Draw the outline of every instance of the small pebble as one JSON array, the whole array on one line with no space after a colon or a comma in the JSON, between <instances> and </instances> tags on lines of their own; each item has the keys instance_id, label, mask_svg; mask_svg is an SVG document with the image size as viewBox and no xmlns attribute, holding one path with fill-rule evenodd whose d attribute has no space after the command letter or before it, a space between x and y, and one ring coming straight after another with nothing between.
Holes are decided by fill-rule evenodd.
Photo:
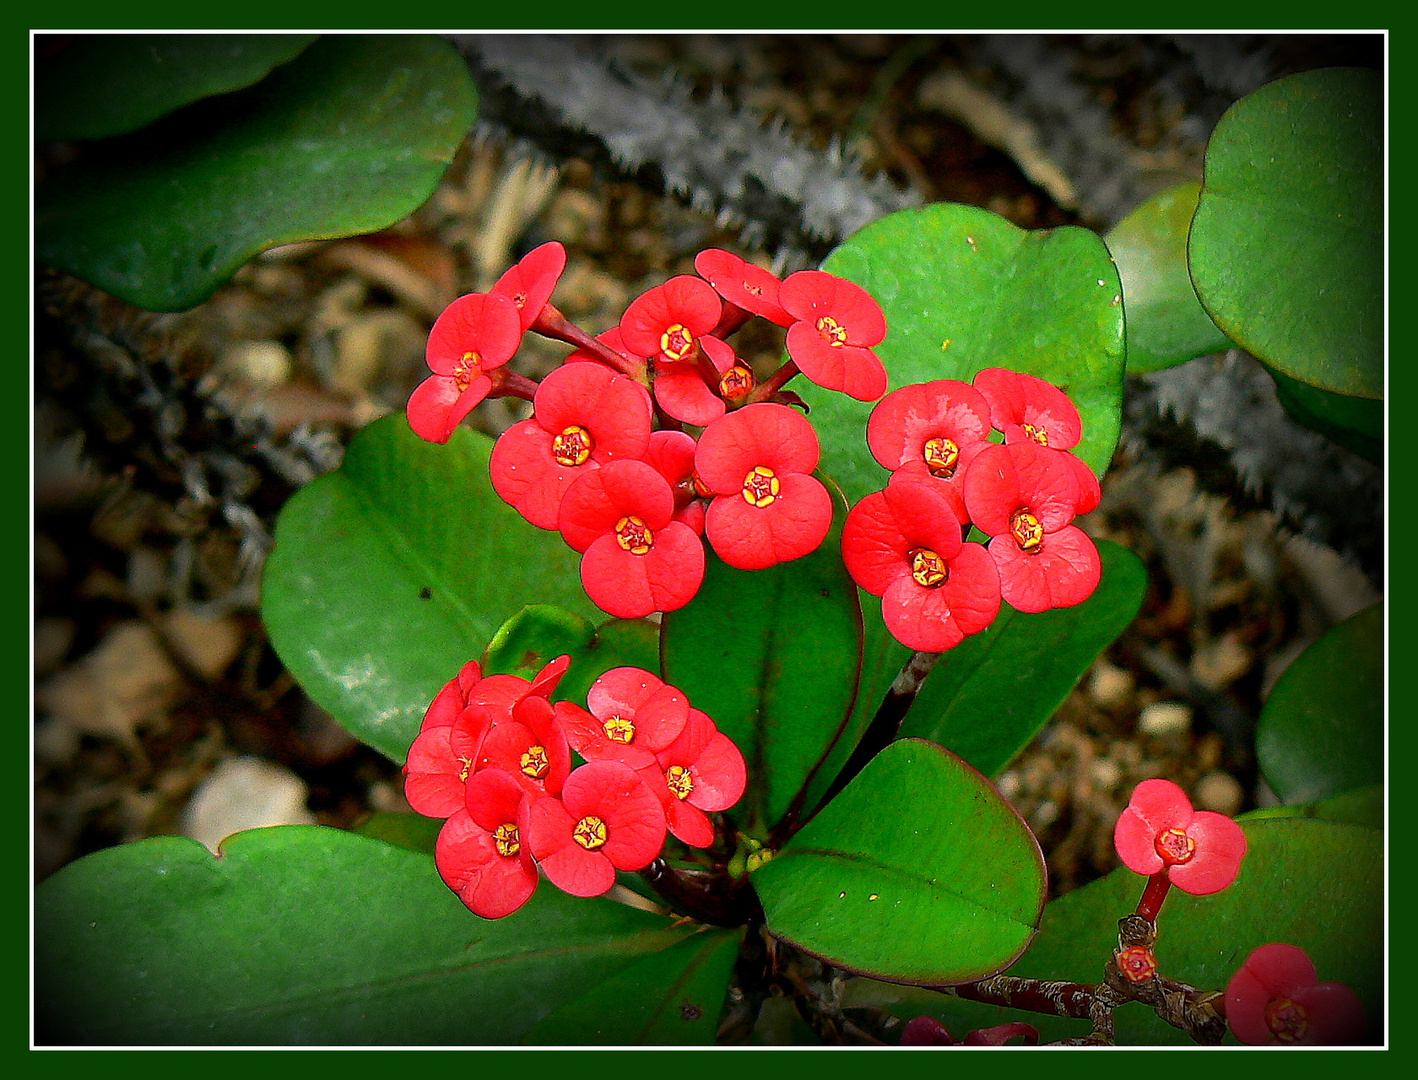
<instances>
[{"instance_id":1,"label":"small pebble","mask_svg":"<svg viewBox=\"0 0 1418 1080\"><path fill-rule=\"evenodd\" d=\"M1197 783L1193 792L1193 801L1195 808L1211 811L1232 817L1240 811L1244 800L1244 791L1239 781L1229 774L1215 769L1202 776Z\"/></svg>"},{"instance_id":2,"label":"small pebble","mask_svg":"<svg viewBox=\"0 0 1418 1080\"><path fill-rule=\"evenodd\" d=\"M1183 703L1163 701L1151 704L1144 708L1138 718L1138 728L1144 734L1156 736L1181 735L1190 730L1192 718L1192 709Z\"/></svg>"}]
</instances>

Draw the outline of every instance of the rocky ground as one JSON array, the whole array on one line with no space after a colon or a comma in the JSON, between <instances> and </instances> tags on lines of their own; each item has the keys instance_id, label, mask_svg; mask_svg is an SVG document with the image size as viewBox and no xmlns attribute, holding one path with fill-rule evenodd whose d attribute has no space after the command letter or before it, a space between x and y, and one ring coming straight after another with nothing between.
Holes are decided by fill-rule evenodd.
<instances>
[{"instance_id":1,"label":"rocky ground","mask_svg":"<svg viewBox=\"0 0 1418 1080\"><path fill-rule=\"evenodd\" d=\"M257 610L259 575L277 510L300 484L335 463L360 426L401 406L424 373L423 344L434 317L456 295L486 286L530 245L560 239L570 254L555 303L592 333L610 327L633 296L675 273L691 272L694 251L729 246L769 266L773 253L739 247L739 235L637 183L605 176L589 162L529 160L497 140L471 138L426 206L381 234L274 250L256 259L205 305L177 316L142 313L71 280L38 274L34 420L33 799L35 881L89 851L150 835L183 833L213 844L235 828L300 820L349 827L373 810L404 808L397 767L344 732L300 691L270 649ZM1243 513L1199 489L1189 471L1159 471L1123 450L1105 481L1103 505L1083 524L1093 535L1123 542L1145 560L1151 580L1141 615L1081 681L1052 724L1001 779L1001 787L1041 837L1057 895L1114 868L1111 825L1138 780L1163 774L1184 785L1199 806L1234 814L1271 798L1257 777L1248 737L1268 689L1284 666L1329 626L1379 598L1372 582L1329 550L1292 536L1265 513ZM969 39L880 37L611 39L605 46L646 72L672 66L698 86L720 85L820 146L836 135L875 169L929 198L983 205L1025 228L1105 224L971 59ZM1200 174L1196 114L1129 66L1127 42L1078 39L1077 53L1155 181ZM1274 43L1270 63L1294 68L1370 55L1374 43L1300 37ZM514 364L532 376L549 369L566 350L530 341ZM507 398L482 405L472 422L495 434L521 415Z\"/></svg>"}]
</instances>

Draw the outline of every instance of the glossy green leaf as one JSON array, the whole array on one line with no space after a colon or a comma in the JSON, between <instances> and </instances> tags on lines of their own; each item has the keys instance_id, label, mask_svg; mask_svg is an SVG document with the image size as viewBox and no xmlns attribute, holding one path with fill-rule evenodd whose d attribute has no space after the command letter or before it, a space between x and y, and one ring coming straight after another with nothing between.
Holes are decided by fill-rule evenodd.
<instances>
[{"instance_id":1,"label":"glossy green leaf","mask_svg":"<svg viewBox=\"0 0 1418 1080\"><path fill-rule=\"evenodd\" d=\"M226 841L217 859L195 841L162 837L104 850L64 867L36 889L35 952L36 1041L41 1043L406 1045L514 1043L533 1025L589 982L602 980L642 956L660 951L686 933L667 918L605 900L572 897L544 883L525 907L503 920L485 921L469 912L439 878L431 858L391 844L324 827L288 826L240 833Z\"/></svg>"},{"instance_id":2,"label":"glossy green leaf","mask_svg":"<svg viewBox=\"0 0 1418 1080\"><path fill-rule=\"evenodd\" d=\"M379 840L431 856L435 853L437 838L444 824L444 819L429 818L416 813L381 811L373 813L353 830L358 835Z\"/></svg>"},{"instance_id":3,"label":"glossy green leaf","mask_svg":"<svg viewBox=\"0 0 1418 1080\"><path fill-rule=\"evenodd\" d=\"M1245 820L1292 817L1315 818L1326 821L1364 826L1382 830L1385 821L1384 784L1373 784L1314 802L1270 807L1254 810L1243 816Z\"/></svg>"},{"instance_id":4,"label":"glossy green leaf","mask_svg":"<svg viewBox=\"0 0 1418 1080\"><path fill-rule=\"evenodd\" d=\"M834 526L822 545L810 555L760 571L741 571L728 566L709 551L702 588L688 606L665 614L662 621L663 678L686 693L692 705L706 712L743 752L748 770L748 788L734 813L737 823L761 838L782 817L839 733L853 704L861 655L861 614L855 585L847 574L840 555L840 527L845 513L837 495Z\"/></svg>"},{"instance_id":5,"label":"glossy green leaf","mask_svg":"<svg viewBox=\"0 0 1418 1080\"><path fill-rule=\"evenodd\" d=\"M925 681L901 728L902 736L917 736L942 744L987 775L996 775L1027 745L1050 718L1098 656L1135 619L1147 587L1146 571L1140 559L1130 551L1108 541L1099 541L1104 571L1096 592L1081 605L1034 614L1019 613L1006 605L989 628L968 638L943 656Z\"/></svg>"},{"instance_id":6,"label":"glossy green leaf","mask_svg":"<svg viewBox=\"0 0 1418 1080\"><path fill-rule=\"evenodd\" d=\"M354 735L396 761L402 762L433 696L469 659L478 659L499 628L533 597L588 618L599 614L580 589L579 556L554 533L534 528L497 497L487 475L492 440L464 427L445 445L429 444L413 434L401 413L370 424L351 442L341 468L315 480L294 495L281 512L262 581L262 615L277 654L310 696Z\"/></svg>"},{"instance_id":7,"label":"glossy green leaf","mask_svg":"<svg viewBox=\"0 0 1418 1080\"><path fill-rule=\"evenodd\" d=\"M150 311L178 311L200 304L254 254L279 244L368 233L388 227L413 212L432 193L474 120L477 96L465 63L449 42L430 35L330 35L246 90L203 100L133 134L91 145L78 162L47 177L36 191L35 252L38 260Z\"/></svg>"},{"instance_id":8,"label":"glossy green leaf","mask_svg":"<svg viewBox=\"0 0 1418 1080\"><path fill-rule=\"evenodd\" d=\"M976 770L944 749L921 739L896 741L877 755L841 793L752 876L771 933L839 967L899 982L942 984L978 979L1007 968L1035 933L1045 894L1045 867L1035 838L1012 808Z\"/></svg>"},{"instance_id":9,"label":"glossy green leaf","mask_svg":"<svg viewBox=\"0 0 1418 1080\"><path fill-rule=\"evenodd\" d=\"M1028 233L989 211L957 204L938 204L888 215L863 229L829 255L822 268L862 285L880 302L887 319L888 335L876 349L887 370L891 388L938 378L969 380L986 367L1001 366L1035 375L1064 387L1079 409L1085 434L1076 452L1101 476L1109 464L1119 436L1124 365L1124 331L1120 281L1107 249L1098 235L1076 226ZM823 447L822 468L841 484L850 504L885 486L889 475L870 455L864 435L873 406L797 379L791 384L808 402ZM864 730L910 651L895 643L884 628L877 603L863 601L864 647L859 696L836 758ZM818 776L828 778L840 759Z\"/></svg>"},{"instance_id":10,"label":"glossy green leaf","mask_svg":"<svg viewBox=\"0 0 1418 1080\"><path fill-rule=\"evenodd\" d=\"M1150 198L1116 225L1105 237L1121 278L1126 326L1126 369L1131 374L1159 370L1228 348L1232 344L1210 318L1197 297L1187 268L1187 239L1201 184L1189 181Z\"/></svg>"},{"instance_id":11,"label":"glossy green leaf","mask_svg":"<svg viewBox=\"0 0 1418 1080\"><path fill-rule=\"evenodd\" d=\"M1371 1043L1381 1039L1384 1001L1384 913L1383 838L1376 830L1316 820L1279 819L1242 822L1250 845L1237 882L1221 893L1197 898L1172 888L1161 911L1156 952L1162 974L1204 989L1222 990L1250 953L1262 944L1279 941L1302 947L1315 963L1319 980L1348 983L1364 1001ZM1145 885L1144 878L1123 869L1048 904L1039 935L1009 975L1096 983L1117 941L1117 921L1134 910ZM864 981L846 1003L880 1005L905 1018L926 1013L940 1018L957 1038L972 1030L1018 1019L1037 1026L1041 1043L1089 1034L1089 1022L1001 1008ZM1119 1046L1192 1045L1186 1034L1162 1022L1145 1005L1130 1003L1114 1012ZM1238 1045L1228 1032L1225 1044Z\"/></svg>"},{"instance_id":12,"label":"glossy green leaf","mask_svg":"<svg viewBox=\"0 0 1418 1080\"><path fill-rule=\"evenodd\" d=\"M527 1033L522 1042L532 1045L713 1045L738 950L742 931L705 930L633 963L556 1010Z\"/></svg>"},{"instance_id":13,"label":"glossy green leaf","mask_svg":"<svg viewBox=\"0 0 1418 1080\"><path fill-rule=\"evenodd\" d=\"M1076 226L1028 233L989 211L957 204L938 204L891 214L868 225L829 255L822 268L862 285L880 304L887 318L888 336L875 350L888 371L890 389L942 377L969 381L981 369L998 366L1039 376L1064 388L1080 411L1084 435L1076 451L1100 476L1110 461L1119 435L1124 353L1124 332L1120 282L1107 248L1096 234ZM866 422L874 405L818 388L800 378L790 385L807 400L823 446L822 468L841 485L850 503L885 486L888 474L871 456L865 441Z\"/></svg>"},{"instance_id":14,"label":"glossy green leaf","mask_svg":"<svg viewBox=\"0 0 1418 1080\"><path fill-rule=\"evenodd\" d=\"M1384 607L1380 603L1362 611L1327 631L1282 673L1266 701L1256 728L1257 759L1267 782L1284 803L1308 803L1384 780Z\"/></svg>"},{"instance_id":15,"label":"glossy green leaf","mask_svg":"<svg viewBox=\"0 0 1418 1080\"><path fill-rule=\"evenodd\" d=\"M109 33L70 35L48 34L35 37L36 64L34 74L34 138L39 141L98 139L129 133L195 100L248 87L265 77L271 69L292 59L316 39L312 34L143 34Z\"/></svg>"},{"instance_id":16,"label":"glossy green leaf","mask_svg":"<svg viewBox=\"0 0 1418 1080\"><path fill-rule=\"evenodd\" d=\"M1384 330L1384 135L1382 75L1374 69L1325 68L1283 77L1242 98L1222 116L1207 147L1203 187L1189 242L1190 273L1203 306L1227 335L1271 367L1298 380L1335 393L1368 398L1382 397Z\"/></svg>"},{"instance_id":17,"label":"glossy green leaf","mask_svg":"<svg viewBox=\"0 0 1418 1080\"><path fill-rule=\"evenodd\" d=\"M637 667L652 673L660 672L660 626L646 619L631 620L609 619L598 626L593 639L585 649L572 655L572 662L559 684L553 700L571 701L584 706L588 690L593 682L608 670L623 666Z\"/></svg>"},{"instance_id":18,"label":"glossy green leaf","mask_svg":"<svg viewBox=\"0 0 1418 1080\"><path fill-rule=\"evenodd\" d=\"M563 655L578 655L589 647L595 636L595 628L589 619L549 604L529 604L500 627L489 643L480 664L483 675L499 673L516 675L530 680L549 662Z\"/></svg>"},{"instance_id":19,"label":"glossy green leaf","mask_svg":"<svg viewBox=\"0 0 1418 1080\"><path fill-rule=\"evenodd\" d=\"M1293 419L1379 466L1383 466L1384 402L1380 400L1334 394L1291 378L1276 370L1266 368L1275 383L1278 400Z\"/></svg>"}]
</instances>

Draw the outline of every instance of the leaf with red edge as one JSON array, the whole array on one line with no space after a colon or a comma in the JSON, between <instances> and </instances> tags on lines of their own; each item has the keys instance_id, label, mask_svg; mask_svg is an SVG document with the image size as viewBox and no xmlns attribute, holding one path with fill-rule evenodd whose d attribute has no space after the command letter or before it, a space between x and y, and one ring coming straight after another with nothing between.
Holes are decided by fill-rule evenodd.
<instances>
[{"instance_id":1,"label":"leaf with red edge","mask_svg":"<svg viewBox=\"0 0 1418 1080\"><path fill-rule=\"evenodd\" d=\"M1038 843L1021 818L984 778L961 759L933 743L910 739L893 743L876 756L840 794L751 877L762 901L768 932L839 967L891 981L922 984L953 984L980 979L1003 970L1025 949L1035 932L1045 898L1046 873Z\"/></svg>"}]
</instances>

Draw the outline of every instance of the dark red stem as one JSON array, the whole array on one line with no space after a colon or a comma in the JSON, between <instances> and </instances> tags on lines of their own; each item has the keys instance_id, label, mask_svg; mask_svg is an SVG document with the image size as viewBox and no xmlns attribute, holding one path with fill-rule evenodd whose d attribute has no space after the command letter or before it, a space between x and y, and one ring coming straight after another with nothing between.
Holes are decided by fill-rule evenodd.
<instances>
[{"instance_id":1,"label":"dark red stem","mask_svg":"<svg viewBox=\"0 0 1418 1080\"><path fill-rule=\"evenodd\" d=\"M1151 923L1155 923L1159 911L1171 887L1171 883L1166 868L1151 876L1136 909L1136 915Z\"/></svg>"}]
</instances>

